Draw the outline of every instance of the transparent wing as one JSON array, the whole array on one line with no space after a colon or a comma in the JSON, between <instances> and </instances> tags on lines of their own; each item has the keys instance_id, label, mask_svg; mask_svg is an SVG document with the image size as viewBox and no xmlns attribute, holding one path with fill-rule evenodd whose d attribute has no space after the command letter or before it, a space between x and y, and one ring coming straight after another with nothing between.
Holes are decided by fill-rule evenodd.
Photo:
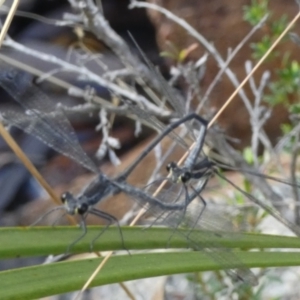
<instances>
[{"instance_id":1,"label":"transparent wing","mask_svg":"<svg viewBox=\"0 0 300 300\"><path fill-rule=\"evenodd\" d=\"M255 276L231 250L221 246L221 241L224 236L232 238L238 238L238 234L231 234L223 229L225 228L229 229L230 220L226 219L223 213L219 215L215 210L212 212L206 209L199 219L199 215L203 209L203 204L200 198L194 197L193 202L188 207L176 210L171 210L166 207L165 209L152 203L145 207L145 200L140 197L133 197L140 206L147 208L146 216L151 217L150 222L150 227L154 224L165 225L171 228L172 233L170 239L174 235L184 235L190 247L198 251L203 251L225 270L235 280L239 280L251 285L257 285L257 279ZM160 201L166 204L179 204L185 202L186 190L180 185L169 182L162 191L155 197ZM157 180L145 188L145 192L150 193L160 185L161 180ZM194 228L205 230L205 234L202 234L194 230ZM187 191L190 195L195 191L188 186ZM189 229L185 232L178 230L179 227ZM230 231L233 231L231 226ZM171 241L166 241L167 244Z\"/></svg>"},{"instance_id":2,"label":"transparent wing","mask_svg":"<svg viewBox=\"0 0 300 300\"><path fill-rule=\"evenodd\" d=\"M26 73L12 69L0 72L0 86L21 106L2 111L1 114L7 122L29 133L34 135L43 142L62 154L71 158L93 172L98 172L97 168L82 149L79 143L75 132L64 114L49 98L30 82L30 77Z\"/></svg>"},{"instance_id":3,"label":"transparent wing","mask_svg":"<svg viewBox=\"0 0 300 300\"><path fill-rule=\"evenodd\" d=\"M174 184L168 177L164 177L159 179L152 182L144 187L142 190L149 195L153 195L160 201L164 204L168 205L173 204L182 204L182 208L185 206L186 192L182 185ZM165 210L161 208L155 207L155 205L149 204L145 207L147 211L147 216L151 217L151 224L159 225L163 223L166 218L168 214L173 213L173 211L166 208ZM163 183L164 183L163 189L158 193L157 192L160 188ZM181 211L183 218L184 216L184 208Z\"/></svg>"},{"instance_id":4,"label":"transparent wing","mask_svg":"<svg viewBox=\"0 0 300 300\"><path fill-rule=\"evenodd\" d=\"M257 285L258 281L256 277L243 263L232 251L219 245L223 237L228 236L236 238L238 237L236 235L232 235L221 230L217 231L218 230L210 231L210 227L207 232L208 235L200 235L196 230L188 231L186 237L192 248L199 250L203 250L215 261L224 268L229 275L235 280L241 280L246 283L253 286ZM182 224L185 227L189 228L191 225L194 226L194 222L192 217L187 214ZM207 225L205 222L205 218L201 217L200 221L197 227L204 230L207 230ZM173 213L170 219L166 221L169 226L175 222L176 225L177 216L177 212ZM175 234L184 234L177 230ZM214 218L218 218L218 215L214 214ZM209 239L209 235L213 238L214 239Z\"/></svg>"},{"instance_id":5,"label":"transparent wing","mask_svg":"<svg viewBox=\"0 0 300 300\"><path fill-rule=\"evenodd\" d=\"M153 78L156 78L164 95L172 106L178 115L180 117L184 115L185 114L185 110L183 100L177 96L178 94L174 92L174 91L165 80L161 74L154 66L142 50L134 39L133 36L130 35L136 47L140 53L148 67L153 76Z\"/></svg>"}]
</instances>

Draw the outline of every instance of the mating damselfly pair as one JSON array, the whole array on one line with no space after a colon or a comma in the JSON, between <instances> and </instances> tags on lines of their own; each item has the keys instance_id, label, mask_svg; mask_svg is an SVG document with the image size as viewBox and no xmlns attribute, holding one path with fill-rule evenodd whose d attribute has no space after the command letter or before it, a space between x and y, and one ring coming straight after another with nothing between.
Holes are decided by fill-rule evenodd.
<instances>
[{"instance_id":1,"label":"mating damselfly pair","mask_svg":"<svg viewBox=\"0 0 300 300\"><path fill-rule=\"evenodd\" d=\"M249 269L245 267L238 257L232 252L219 246L216 242L206 241L203 237L199 238L193 229L197 227L207 229L202 221L203 214L205 214L207 203L201 194L209 180L214 174L225 180L227 179L217 168L217 163L207 157L202 150L206 135L207 127L207 122L196 114L187 114L164 128L160 134L155 138L127 169L114 178L109 178L98 169L81 148L72 127L61 109L36 87L31 82L28 76L20 71L9 69L0 72L0 86L17 102L18 106L0 112L4 121L25 131L37 137L45 143L59 152L69 157L96 174L94 179L79 195L75 196L68 192L62 195L63 204L54 210L62 210L71 215L77 215L81 216L82 234L67 249L71 251L73 245L83 238L87 230L85 219L86 215L93 214L105 220L108 225L115 224L119 226L118 220L113 215L95 208L94 205L112 195L124 193L134 200L142 207L147 207L147 212L154 217L154 221L172 227L172 234L184 234L176 229L183 225L189 229L186 234L186 238L193 249L203 251L218 263L236 280L240 280L251 285L257 285L257 279ZM169 177L157 178L142 188L128 184L127 179L137 166L143 163L144 157L155 148L167 135L171 135L175 142L181 145L184 149L188 147L185 140L179 136L175 130L185 123L191 137L195 138L195 147L189 151L182 167L175 162L168 162L165 166L170 175ZM232 183L234 187L296 233L300 234L299 228L286 220L274 209L255 197L243 191L236 185ZM161 193L152 194L153 187L166 180L167 182ZM198 201L197 210L192 217L187 210L191 204ZM123 238L120 226L120 236L125 248L127 242ZM91 242L91 249L95 240L100 237L102 231ZM242 170L251 175L256 175L250 170ZM258 174L260 178L264 178L263 174Z\"/></svg>"}]
</instances>

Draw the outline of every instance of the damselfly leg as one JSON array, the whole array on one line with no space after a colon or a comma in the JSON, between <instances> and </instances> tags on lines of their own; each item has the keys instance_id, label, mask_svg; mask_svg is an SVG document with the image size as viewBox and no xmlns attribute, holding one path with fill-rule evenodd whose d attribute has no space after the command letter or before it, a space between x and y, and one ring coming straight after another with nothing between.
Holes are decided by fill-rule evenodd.
<instances>
[{"instance_id":1,"label":"damselfly leg","mask_svg":"<svg viewBox=\"0 0 300 300\"><path fill-rule=\"evenodd\" d=\"M104 232L110 225L115 224L117 225L121 239L122 245L125 250L127 250L125 244L122 232L118 220L112 215L103 211L96 209L90 205L89 205L88 201L83 202L79 199L75 199L73 195L68 192L62 193L61 199L67 211L71 215L79 215L81 219L81 226L83 230L82 235L77 238L72 244L68 246L67 253L69 253L73 246L75 246L80 240L84 238L87 233L86 218L88 214L94 215L108 222L102 229L96 237L94 237L90 244L90 251L93 251L94 244L97 240ZM73 205L77 202L77 205Z\"/></svg>"}]
</instances>

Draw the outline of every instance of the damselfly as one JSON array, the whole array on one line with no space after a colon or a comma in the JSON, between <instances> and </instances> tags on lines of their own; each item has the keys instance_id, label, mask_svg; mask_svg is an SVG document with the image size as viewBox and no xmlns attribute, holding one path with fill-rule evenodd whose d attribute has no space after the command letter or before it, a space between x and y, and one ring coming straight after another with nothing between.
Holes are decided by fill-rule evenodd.
<instances>
[{"instance_id":1,"label":"damselfly","mask_svg":"<svg viewBox=\"0 0 300 300\"><path fill-rule=\"evenodd\" d=\"M1 72L0 77L0 84L20 105L24 109L14 110L8 110L1 112L2 118L7 122L31 134L33 134L44 142L63 154L70 157L97 174L96 178L76 197L67 192L62 195L62 201L65 204L54 209L57 210L64 210L71 215L75 214L80 216L82 221L83 233L69 248L83 238L87 230L85 222L86 215L93 214L108 221L108 226L112 223L119 224L115 217L105 212L99 210L93 207L97 203L111 195L124 192L137 201L140 206L147 204L151 207L152 211L158 211L159 215L163 211L168 212L168 218L164 218L167 225L174 227L174 220L178 219L177 216L182 216L181 211L186 211L187 202L168 203L161 201L159 197L152 196L142 190L132 186L126 183L126 179L135 168L140 161L141 156L130 168L112 180L99 171L80 147L75 135L74 131L62 112L40 91L30 83L30 81L23 72L12 70ZM203 250L214 259L235 278L242 280L250 284L254 285L258 282L250 270L243 266L242 262L231 252L217 245L209 243L190 234L187 238L191 246L197 250ZM166 128L162 135L144 151L143 156L153 149L158 142L176 126L176 122ZM193 115L177 122L177 126L187 120L199 117ZM196 187L195 192L199 193ZM100 237L100 233L96 238ZM234 271L231 269L239 269ZM188 200L191 201L193 197Z\"/></svg>"}]
</instances>

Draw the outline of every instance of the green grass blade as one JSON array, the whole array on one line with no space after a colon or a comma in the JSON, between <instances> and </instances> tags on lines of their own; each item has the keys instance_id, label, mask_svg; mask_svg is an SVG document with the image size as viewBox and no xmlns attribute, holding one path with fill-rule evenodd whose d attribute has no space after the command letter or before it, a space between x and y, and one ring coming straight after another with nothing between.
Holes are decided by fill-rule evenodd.
<instances>
[{"instance_id":1,"label":"green grass blade","mask_svg":"<svg viewBox=\"0 0 300 300\"><path fill-rule=\"evenodd\" d=\"M43 297L50 295L63 293L80 289L101 261L102 258L87 259L76 261L64 262L37 266L0 272L1 300L24 299L31 299ZM121 255L112 257L94 280L91 286L95 286L149 277L173 274L195 272L211 270L218 270L220 267L208 256L201 252L194 252L189 252L153 253L129 255ZM235 252L242 261L249 267L300 266L300 257L299 253L261 252Z\"/></svg>"},{"instance_id":2,"label":"green grass blade","mask_svg":"<svg viewBox=\"0 0 300 300\"><path fill-rule=\"evenodd\" d=\"M34 228L0 228L0 258L8 258L65 253L70 244L80 236L81 230L75 227L36 227ZM290 237L255 234L223 234L222 236L205 232L198 231L197 234L193 232L193 237L197 237L198 240L207 240L224 247L229 248L251 249L252 248L300 248L300 239L296 237ZM148 228L145 230L139 227L123 227L122 232L125 246L128 250L133 249L181 248L189 248L186 238L182 235L174 234L170 241L171 230L167 228ZM122 244L119 229L114 227L109 227L100 237L95 243L93 248L95 251L118 250L124 249ZM100 226L89 227L86 237L70 250L73 253L88 252L90 249L90 244L100 231Z\"/></svg>"}]
</instances>

